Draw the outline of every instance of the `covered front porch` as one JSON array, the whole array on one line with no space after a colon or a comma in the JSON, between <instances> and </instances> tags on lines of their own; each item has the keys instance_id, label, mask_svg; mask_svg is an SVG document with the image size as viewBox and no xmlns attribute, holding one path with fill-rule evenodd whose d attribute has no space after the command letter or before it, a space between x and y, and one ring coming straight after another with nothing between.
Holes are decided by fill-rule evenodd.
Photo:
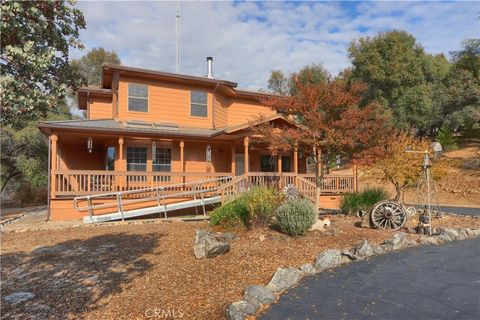
<instances>
[{"instance_id":1,"label":"covered front porch","mask_svg":"<svg viewBox=\"0 0 480 320\"><path fill-rule=\"evenodd\" d=\"M119 191L124 191L191 182L221 177L247 175L251 183L258 184L272 183L277 180L281 187L288 184L297 185L296 177L303 177L314 182L314 174L308 171L308 162L305 156L300 155L297 151L274 153L265 146L251 144L249 136L231 141L210 141L179 139L158 139L147 137L118 136L70 133L55 133L50 136L51 146L51 198L62 198ZM355 184L352 176L325 176L324 192L342 192L354 190Z\"/></svg>"}]
</instances>

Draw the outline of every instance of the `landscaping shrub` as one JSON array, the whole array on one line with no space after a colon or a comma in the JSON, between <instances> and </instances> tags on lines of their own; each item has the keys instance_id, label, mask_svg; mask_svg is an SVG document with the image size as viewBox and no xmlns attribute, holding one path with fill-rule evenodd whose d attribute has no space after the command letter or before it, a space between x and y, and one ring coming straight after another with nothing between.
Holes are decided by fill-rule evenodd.
<instances>
[{"instance_id":1,"label":"landscaping shrub","mask_svg":"<svg viewBox=\"0 0 480 320\"><path fill-rule=\"evenodd\" d=\"M270 222L282 200L282 194L276 190L272 188L262 187L255 187L250 190L242 195L243 200L247 207L248 213L248 224L251 226L267 226Z\"/></svg>"},{"instance_id":2,"label":"landscaping shrub","mask_svg":"<svg viewBox=\"0 0 480 320\"><path fill-rule=\"evenodd\" d=\"M341 198L340 208L344 214L356 214L360 210L368 211L374 204L380 201L387 199L388 195L386 191L380 188L372 188L359 193L352 193L346 194Z\"/></svg>"},{"instance_id":3,"label":"landscaping shrub","mask_svg":"<svg viewBox=\"0 0 480 320\"><path fill-rule=\"evenodd\" d=\"M304 235L312 226L317 221L318 217L317 212L312 202L304 198L293 198L287 201L286 201L277 209L275 217L274 227L278 228L281 231L292 236Z\"/></svg>"},{"instance_id":4,"label":"landscaping shrub","mask_svg":"<svg viewBox=\"0 0 480 320\"><path fill-rule=\"evenodd\" d=\"M211 215L211 219L210 221L212 225L218 225L226 227L233 227L243 225L248 227L259 226L267 226L270 222L275 213L275 211L283 199L280 193L273 189L265 187L254 187L254 188L242 194L234 200L227 203L222 206L215 209Z\"/></svg>"},{"instance_id":5,"label":"landscaping shrub","mask_svg":"<svg viewBox=\"0 0 480 320\"><path fill-rule=\"evenodd\" d=\"M216 225L226 227L234 227L242 225L246 225L248 221L248 212L247 207L245 203L241 197L216 208L211 215L210 221L212 225Z\"/></svg>"}]
</instances>

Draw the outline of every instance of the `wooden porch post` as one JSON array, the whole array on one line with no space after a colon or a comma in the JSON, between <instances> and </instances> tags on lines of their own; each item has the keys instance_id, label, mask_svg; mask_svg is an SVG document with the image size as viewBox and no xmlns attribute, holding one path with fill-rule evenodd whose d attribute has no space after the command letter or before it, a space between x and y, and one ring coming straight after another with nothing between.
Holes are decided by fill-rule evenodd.
<instances>
[{"instance_id":1,"label":"wooden porch post","mask_svg":"<svg viewBox=\"0 0 480 320\"><path fill-rule=\"evenodd\" d=\"M298 178L298 149L295 145L293 153L293 171L295 175L295 185L298 189Z\"/></svg>"},{"instance_id":2,"label":"wooden porch post","mask_svg":"<svg viewBox=\"0 0 480 320\"><path fill-rule=\"evenodd\" d=\"M248 176L249 168L249 138L248 136L244 138L244 172L246 176Z\"/></svg>"},{"instance_id":3,"label":"wooden porch post","mask_svg":"<svg viewBox=\"0 0 480 320\"><path fill-rule=\"evenodd\" d=\"M277 170L280 175L282 172L282 155L279 153L277 153Z\"/></svg>"},{"instance_id":4,"label":"wooden porch post","mask_svg":"<svg viewBox=\"0 0 480 320\"><path fill-rule=\"evenodd\" d=\"M50 171L51 177L51 197L55 199L56 188L57 190L56 176L56 172L58 168L57 161L58 149L57 140L58 142L58 137L56 133L55 133L50 136L51 144L51 173Z\"/></svg>"},{"instance_id":5,"label":"wooden porch post","mask_svg":"<svg viewBox=\"0 0 480 320\"><path fill-rule=\"evenodd\" d=\"M234 177L236 174L236 160L235 156L236 152L236 148L235 144L231 144L231 172Z\"/></svg>"},{"instance_id":6,"label":"wooden porch post","mask_svg":"<svg viewBox=\"0 0 480 320\"><path fill-rule=\"evenodd\" d=\"M179 144L180 148L180 164L181 168L180 169L183 174L185 171L184 153L184 140L181 140ZM186 176L182 175L181 183L185 183L185 177Z\"/></svg>"},{"instance_id":7,"label":"wooden porch post","mask_svg":"<svg viewBox=\"0 0 480 320\"><path fill-rule=\"evenodd\" d=\"M117 171L125 172L126 170L126 165L124 155L124 139L123 137L119 137L118 142L119 150L118 167ZM118 186L120 190L124 190L126 178L125 176L119 176Z\"/></svg>"},{"instance_id":8,"label":"wooden porch post","mask_svg":"<svg viewBox=\"0 0 480 320\"><path fill-rule=\"evenodd\" d=\"M316 207L319 208L320 208L320 201L321 187L323 183L322 166L321 155L321 150L319 147L317 152L318 168L318 176L320 180L320 183L317 182L316 195ZM320 184L320 187L318 187L318 184Z\"/></svg>"},{"instance_id":9,"label":"wooden porch post","mask_svg":"<svg viewBox=\"0 0 480 320\"><path fill-rule=\"evenodd\" d=\"M358 192L358 175L357 166L355 165L353 165L354 184L354 192Z\"/></svg>"}]
</instances>

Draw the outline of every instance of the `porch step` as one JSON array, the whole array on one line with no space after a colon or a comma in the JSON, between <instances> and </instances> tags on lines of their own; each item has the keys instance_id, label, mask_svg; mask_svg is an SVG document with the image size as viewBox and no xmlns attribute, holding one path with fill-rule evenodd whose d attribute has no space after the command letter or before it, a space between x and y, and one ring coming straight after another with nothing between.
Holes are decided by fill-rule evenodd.
<instances>
[{"instance_id":1,"label":"porch step","mask_svg":"<svg viewBox=\"0 0 480 320\"><path fill-rule=\"evenodd\" d=\"M182 209L191 208L204 205L208 205L216 203L221 202L221 196L215 196L207 198L192 200L184 201L176 203L167 204L165 209L163 205L161 206L157 206L127 211L124 211L123 216L125 219L154 214L173 211ZM84 223L95 223L111 221L118 220L122 220L122 215L119 211L114 213L94 216L86 216L82 219Z\"/></svg>"}]
</instances>

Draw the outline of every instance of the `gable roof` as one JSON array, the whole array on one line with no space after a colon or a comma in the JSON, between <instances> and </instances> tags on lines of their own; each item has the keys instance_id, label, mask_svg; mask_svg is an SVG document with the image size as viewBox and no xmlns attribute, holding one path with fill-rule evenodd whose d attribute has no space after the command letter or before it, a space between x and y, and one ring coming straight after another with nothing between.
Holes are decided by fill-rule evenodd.
<instances>
[{"instance_id":1,"label":"gable roof","mask_svg":"<svg viewBox=\"0 0 480 320\"><path fill-rule=\"evenodd\" d=\"M137 74L149 77L154 77L159 79L163 79L173 81L177 81L189 83L194 83L212 85L222 85L233 88L237 87L237 83L229 81L210 78L173 73L140 68L131 67L122 65L112 64L104 64L102 68L102 88L109 88L111 83L113 71L118 71L130 74Z\"/></svg>"}]
</instances>

